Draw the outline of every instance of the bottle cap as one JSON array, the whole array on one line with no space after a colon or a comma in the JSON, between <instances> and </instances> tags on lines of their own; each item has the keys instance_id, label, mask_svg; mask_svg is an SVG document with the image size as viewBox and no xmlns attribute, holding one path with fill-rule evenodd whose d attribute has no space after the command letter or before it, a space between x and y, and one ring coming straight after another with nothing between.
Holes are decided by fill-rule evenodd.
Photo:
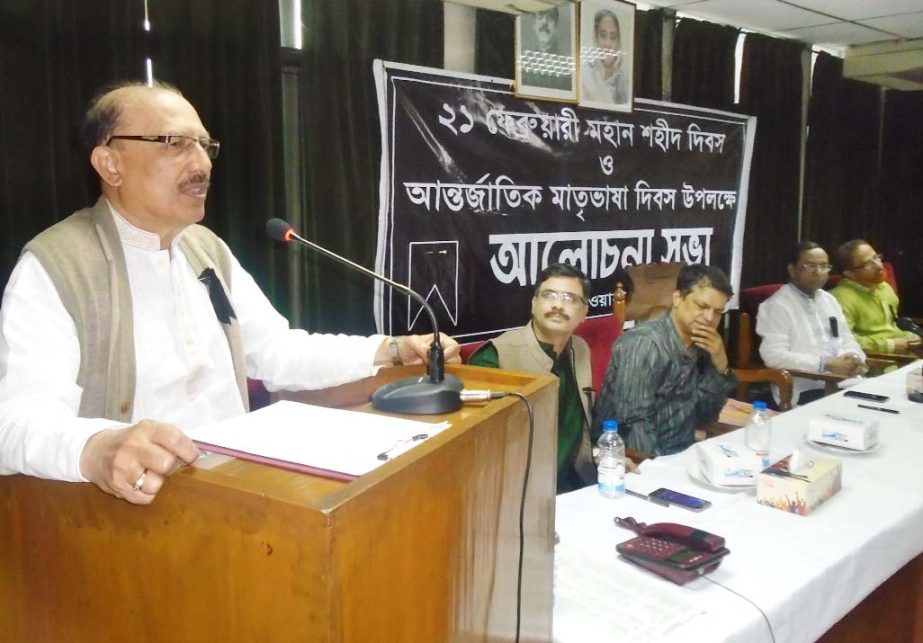
<instances>
[{"instance_id":1,"label":"bottle cap","mask_svg":"<svg viewBox=\"0 0 923 643\"><path fill-rule=\"evenodd\" d=\"M617 431L618 427L618 424L616 420L610 420L604 420L602 427L604 432Z\"/></svg>"},{"instance_id":2,"label":"bottle cap","mask_svg":"<svg viewBox=\"0 0 923 643\"><path fill-rule=\"evenodd\" d=\"M767 410L767 406L766 402L762 401L754 401L753 403L753 407L755 411L765 411Z\"/></svg>"}]
</instances>

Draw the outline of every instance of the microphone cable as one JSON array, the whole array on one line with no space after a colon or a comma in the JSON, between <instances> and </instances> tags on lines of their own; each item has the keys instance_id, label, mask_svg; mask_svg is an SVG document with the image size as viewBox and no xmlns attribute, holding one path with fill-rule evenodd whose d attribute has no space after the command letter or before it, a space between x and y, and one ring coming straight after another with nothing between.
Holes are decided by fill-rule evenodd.
<instances>
[{"instance_id":1,"label":"microphone cable","mask_svg":"<svg viewBox=\"0 0 923 643\"><path fill-rule=\"evenodd\" d=\"M771 623L766 613L752 600L740 593L712 579L706 574L701 577L749 602L755 608L759 611L766 623L769 630L771 641L774 643L776 641Z\"/></svg>"},{"instance_id":2,"label":"microphone cable","mask_svg":"<svg viewBox=\"0 0 923 643\"><path fill-rule=\"evenodd\" d=\"M531 464L534 441L534 410L530 400L524 395L518 392L512 391L507 392L471 389L463 389L460 394L463 403L484 402L509 396L513 396L519 398L525 406L529 420L526 459L518 517L518 528L519 548L517 568L515 642L519 643L521 635L522 601L525 537L525 523L524 518L528 485L531 469Z\"/></svg>"},{"instance_id":3,"label":"microphone cable","mask_svg":"<svg viewBox=\"0 0 923 643\"><path fill-rule=\"evenodd\" d=\"M515 641L519 643L521 634L522 593L524 558L525 534L524 517L528 484L530 475L534 436L534 411L530 400L524 395L518 392L511 392L507 394L521 399L527 411L529 420L528 441L521 499L518 518L519 538L519 553L517 573L516 608L516 618Z\"/></svg>"}]
</instances>

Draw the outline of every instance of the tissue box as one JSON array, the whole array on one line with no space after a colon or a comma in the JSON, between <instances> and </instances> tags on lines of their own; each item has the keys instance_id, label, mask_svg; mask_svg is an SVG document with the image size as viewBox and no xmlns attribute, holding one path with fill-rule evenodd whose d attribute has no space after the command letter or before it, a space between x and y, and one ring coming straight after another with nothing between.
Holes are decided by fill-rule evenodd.
<instances>
[{"instance_id":1,"label":"tissue box","mask_svg":"<svg viewBox=\"0 0 923 643\"><path fill-rule=\"evenodd\" d=\"M762 459L751 450L742 446L710 441L696 444L696 459L702 475L712 484L724 486L751 486L755 484L756 476L763 468Z\"/></svg>"},{"instance_id":2,"label":"tissue box","mask_svg":"<svg viewBox=\"0 0 923 643\"><path fill-rule=\"evenodd\" d=\"M765 469L757 476L757 501L762 504L800 515L807 515L841 489L842 479L842 463L839 459L817 457L813 456L803 459L803 465L794 471L789 469L791 455L786 457Z\"/></svg>"},{"instance_id":3,"label":"tissue box","mask_svg":"<svg viewBox=\"0 0 923 643\"><path fill-rule=\"evenodd\" d=\"M855 450L867 450L877 445L878 441L878 425L876 421L855 418L833 413L827 413L819 417L814 417L809 420L807 438L812 441Z\"/></svg>"}]
</instances>

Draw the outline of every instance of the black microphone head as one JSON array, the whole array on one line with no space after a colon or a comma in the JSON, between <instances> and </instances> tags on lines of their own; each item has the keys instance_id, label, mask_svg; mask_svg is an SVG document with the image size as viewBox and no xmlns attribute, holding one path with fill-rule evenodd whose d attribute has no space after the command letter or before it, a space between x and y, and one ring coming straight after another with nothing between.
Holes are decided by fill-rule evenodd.
<instances>
[{"instance_id":1,"label":"black microphone head","mask_svg":"<svg viewBox=\"0 0 923 643\"><path fill-rule=\"evenodd\" d=\"M907 317L896 317L896 324L899 329L910 332L918 332L920 328L914 321Z\"/></svg>"},{"instance_id":2,"label":"black microphone head","mask_svg":"<svg viewBox=\"0 0 923 643\"><path fill-rule=\"evenodd\" d=\"M907 317L896 317L896 324L898 328L904 331L916 334L918 337L923 338L923 329L911 319Z\"/></svg>"},{"instance_id":3,"label":"black microphone head","mask_svg":"<svg viewBox=\"0 0 923 643\"><path fill-rule=\"evenodd\" d=\"M272 238L286 243L290 241L290 234L293 230L292 226L286 221L279 218L272 218L267 221L265 228L267 234Z\"/></svg>"}]
</instances>

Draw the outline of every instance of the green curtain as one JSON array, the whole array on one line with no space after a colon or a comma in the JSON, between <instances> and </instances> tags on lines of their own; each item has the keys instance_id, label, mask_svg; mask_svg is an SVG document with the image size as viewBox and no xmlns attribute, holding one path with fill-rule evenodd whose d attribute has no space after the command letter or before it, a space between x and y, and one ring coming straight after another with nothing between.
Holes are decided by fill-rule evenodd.
<instances>
[{"instance_id":1,"label":"green curtain","mask_svg":"<svg viewBox=\"0 0 923 643\"><path fill-rule=\"evenodd\" d=\"M263 233L266 219L284 215L284 181L282 148L280 30L277 0L251 0L231 2L224 0L155 0L150 2L151 44L155 78L177 86L197 110L207 130L223 144L214 164L204 223L224 239L283 315L289 313L287 302L287 263L284 249L278 248Z\"/></svg>"},{"instance_id":2,"label":"green curtain","mask_svg":"<svg viewBox=\"0 0 923 643\"><path fill-rule=\"evenodd\" d=\"M801 60L803 44L756 34L748 34L745 39L741 75L740 104L738 111L758 117L750 177L741 280L741 288L777 280L786 253L797 239L802 93L803 74Z\"/></svg>"},{"instance_id":3,"label":"green curtain","mask_svg":"<svg viewBox=\"0 0 923 643\"><path fill-rule=\"evenodd\" d=\"M735 68L735 50L740 31L736 28L686 18L679 20L675 30L673 51L672 100L677 103L726 110L734 110Z\"/></svg>"},{"instance_id":4,"label":"green curtain","mask_svg":"<svg viewBox=\"0 0 923 643\"><path fill-rule=\"evenodd\" d=\"M111 0L50 1L36 0L5 0L0 5L0 227L0 282L4 287L23 245L37 233L95 200L99 192L86 155L77 142L77 128L88 102L99 86L114 77L139 76L143 73L146 43L142 29L143 5L141 1Z\"/></svg>"},{"instance_id":5,"label":"green curtain","mask_svg":"<svg viewBox=\"0 0 923 643\"><path fill-rule=\"evenodd\" d=\"M443 60L443 3L439 0L395 0L386 3L361 0L315 0L304 3L305 46L302 73L303 115L305 131L306 237L367 267L374 266L377 242L381 143L377 98L372 73L372 61L377 59L442 68ZM310 330L367 333L374 330L372 298L373 284L369 278L353 273L326 258L310 256L306 262L305 291L306 317Z\"/></svg>"},{"instance_id":6,"label":"green curtain","mask_svg":"<svg viewBox=\"0 0 923 643\"><path fill-rule=\"evenodd\" d=\"M878 215L881 91L877 85L842 78L843 60L821 52L815 61L808 119L808 133L806 157L802 238L816 241L825 247L832 257L837 246L844 241L861 236L876 239L882 231L873 229L878 225Z\"/></svg>"}]
</instances>

